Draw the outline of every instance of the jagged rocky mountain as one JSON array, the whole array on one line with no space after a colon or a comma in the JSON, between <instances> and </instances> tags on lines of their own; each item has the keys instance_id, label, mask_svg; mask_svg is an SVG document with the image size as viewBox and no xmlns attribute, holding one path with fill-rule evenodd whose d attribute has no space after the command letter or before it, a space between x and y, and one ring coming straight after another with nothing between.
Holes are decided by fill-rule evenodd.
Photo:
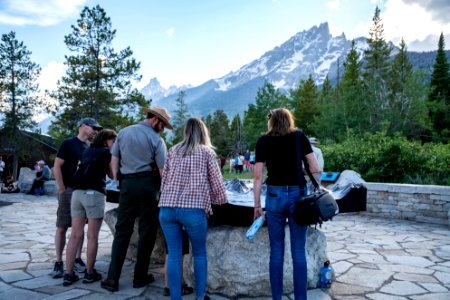
<instances>
[{"instance_id":1,"label":"jagged rocky mountain","mask_svg":"<svg viewBox=\"0 0 450 300\"><path fill-rule=\"evenodd\" d=\"M337 64L338 60L342 63L350 49L351 41L346 39L344 34L334 38L330 33L328 23L324 23L298 33L281 45L267 52L262 56L237 70L217 79L212 79L199 86L185 89L186 94L185 98L190 114L204 116L218 109L222 109L230 116L245 111L249 103L254 103L257 90L266 81L270 82L281 90L286 91L297 86L303 80L311 74L319 86L328 74L331 80L336 77ZM176 110L175 101L178 93L162 97L157 97L160 87L154 90L149 89L143 90L145 96L153 99L153 103L166 106L171 111ZM362 53L366 45L365 38L358 38L356 42L358 50Z\"/></svg>"},{"instance_id":2,"label":"jagged rocky mountain","mask_svg":"<svg viewBox=\"0 0 450 300\"><path fill-rule=\"evenodd\" d=\"M334 38L330 33L328 23L323 23L308 30L301 31L282 44L267 52L262 56L237 70L217 79L212 79L196 87L184 88L173 88L173 93L167 90L162 91L159 83L153 90L152 86L158 81L154 78L147 87L142 91L147 98L152 98L154 104L163 105L173 112L176 108L175 101L180 90L186 91L185 100L190 114L197 116L205 116L221 108L231 117L237 113L242 114L247 108L249 103L254 103L257 91L267 80L283 92L298 86L301 80L305 80L311 74L317 85L321 85L327 74L332 83L336 83L337 79L338 61L341 75L343 71L342 65L351 47L351 41L343 34ZM431 70L436 52L410 52L411 61L415 66ZM361 59L367 46L366 38L361 37L354 40ZM394 47L393 55L397 52Z\"/></svg>"}]
</instances>

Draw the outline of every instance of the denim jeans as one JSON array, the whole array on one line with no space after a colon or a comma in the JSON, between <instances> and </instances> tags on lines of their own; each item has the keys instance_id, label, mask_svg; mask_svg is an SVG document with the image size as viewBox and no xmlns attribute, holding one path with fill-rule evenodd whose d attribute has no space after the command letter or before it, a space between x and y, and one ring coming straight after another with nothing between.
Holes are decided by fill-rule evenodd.
<instances>
[{"instance_id":1,"label":"denim jeans","mask_svg":"<svg viewBox=\"0 0 450 300\"><path fill-rule=\"evenodd\" d=\"M283 272L286 218L287 219L290 231L291 251L293 266L293 280L295 300L307 299L307 274L306 247L306 236L307 226L300 226L295 223L293 215L296 201L299 196L299 186L267 186L265 205L265 214L268 228L270 245L270 261L269 266L272 295L272 299L277 300L281 300L283 293Z\"/></svg>"},{"instance_id":2,"label":"denim jeans","mask_svg":"<svg viewBox=\"0 0 450 300\"><path fill-rule=\"evenodd\" d=\"M206 246L207 224L206 214L204 210L200 209L161 207L159 217L161 226L167 242L168 248L168 254L167 271L171 300L181 300L181 286L182 276L181 272L182 254L182 227L185 228L191 242L194 261L195 285L196 297L202 299L205 294L205 289L207 277L207 261Z\"/></svg>"}]
</instances>

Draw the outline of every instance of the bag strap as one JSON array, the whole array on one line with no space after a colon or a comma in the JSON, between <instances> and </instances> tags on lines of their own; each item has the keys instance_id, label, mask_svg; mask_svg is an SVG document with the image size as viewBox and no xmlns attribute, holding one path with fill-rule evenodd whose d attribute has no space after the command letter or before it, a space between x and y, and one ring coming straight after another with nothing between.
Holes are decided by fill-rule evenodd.
<instances>
[{"instance_id":1,"label":"bag strap","mask_svg":"<svg viewBox=\"0 0 450 300\"><path fill-rule=\"evenodd\" d=\"M306 171L311 181L317 190L319 187L319 185L313 176L309 168L308 162L307 162L306 158L303 157L300 144L300 138L302 134L302 132L297 130L295 133L296 137L296 146L297 152L296 150L297 158L297 163L299 182L300 190L304 189L305 185L305 180L303 174L303 170L301 162L303 161L305 168Z\"/></svg>"}]
</instances>

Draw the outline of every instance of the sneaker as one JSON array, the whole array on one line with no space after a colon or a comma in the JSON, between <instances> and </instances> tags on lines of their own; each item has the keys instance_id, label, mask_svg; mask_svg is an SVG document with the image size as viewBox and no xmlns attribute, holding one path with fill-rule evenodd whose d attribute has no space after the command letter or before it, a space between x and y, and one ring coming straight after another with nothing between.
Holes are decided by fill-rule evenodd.
<instances>
[{"instance_id":1,"label":"sneaker","mask_svg":"<svg viewBox=\"0 0 450 300\"><path fill-rule=\"evenodd\" d=\"M79 277L74 273L76 272L72 272L71 274L66 273L65 275L64 273L63 286L68 286L78 281L79 279Z\"/></svg>"},{"instance_id":2,"label":"sneaker","mask_svg":"<svg viewBox=\"0 0 450 300\"><path fill-rule=\"evenodd\" d=\"M93 269L93 272L91 273L86 272L84 276L84 278L82 282L86 284L88 283L92 283L98 281L102 279L102 275L98 273L97 273L96 269Z\"/></svg>"},{"instance_id":3,"label":"sneaker","mask_svg":"<svg viewBox=\"0 0 450 300\"><path fill-rule=\"evenodd\" d=\"M86 271L86 266L84 262L83 262L81 258L76 258L74 264L74 269L79 273L85 273Z\"/></svg>"},{"instance_id":4,"label":"sneaker","mask_svg":"<svg viewBox=\"0 0 450 300\"><path fill-rule=\"evenodd\" d=\"M62 261L60 262L55 262L54 268L51 274L52 277L55 278L62 278L64 275L64 266Z\"/></svg>"}]
</instances>

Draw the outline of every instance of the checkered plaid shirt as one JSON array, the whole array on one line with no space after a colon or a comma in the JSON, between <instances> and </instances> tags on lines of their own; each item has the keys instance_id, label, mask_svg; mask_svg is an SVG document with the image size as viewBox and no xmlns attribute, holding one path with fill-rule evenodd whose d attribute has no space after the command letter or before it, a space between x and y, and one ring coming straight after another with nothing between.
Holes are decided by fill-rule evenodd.
<instances>
[{"instance_id":1,"label":"checkered plaid shirt","mask_svg":"<svg viewBox=\"0 0 450 300\"><path fill-rule=\"evenodd\" d=\"M197 208L212 213L211 204L225 204L227 200L225 189L220 169L216 160L214 151L208 147L201 145L196 147L192 155L183 157L179 144L170 149L162 176L161 193L159 204L160 207Z\"/></svg>"}]
</instances>

